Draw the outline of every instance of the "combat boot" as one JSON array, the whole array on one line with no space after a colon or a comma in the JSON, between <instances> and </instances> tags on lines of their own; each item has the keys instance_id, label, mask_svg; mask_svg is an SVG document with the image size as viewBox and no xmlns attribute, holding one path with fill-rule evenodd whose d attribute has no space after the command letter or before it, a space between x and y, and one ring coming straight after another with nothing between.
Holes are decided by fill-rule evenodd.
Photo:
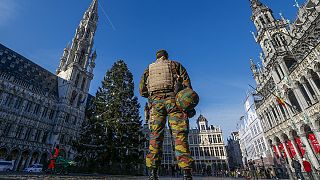
<instances>
[{"instance_id":1,"label":"combat boot","mask_svg":"<svg viewBox=\"0 0 320 180\"><path fill-rule=\"evenodd\" d=\"M192 176L191 169L185 169L184 172L183 180L192 180Z\"/></svg>"},{"instance_id":2,"label":"combat boot","mask_svg":"<svg viewBox=\"0 0 320 180\"><path fill-rule=\"evenodd\" d=\"M158 168L152 168L151 170L150 168L150 172L149 179L147 180L159 180L158 172Z\"/></svg>"}]
</instances>

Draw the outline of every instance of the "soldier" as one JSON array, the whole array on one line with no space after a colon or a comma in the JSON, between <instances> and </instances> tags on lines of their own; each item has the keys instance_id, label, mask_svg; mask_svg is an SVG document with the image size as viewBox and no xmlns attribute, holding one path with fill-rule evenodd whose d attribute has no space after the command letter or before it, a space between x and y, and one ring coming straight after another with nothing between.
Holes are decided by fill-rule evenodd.
<instances>
[{"instance_id":1,"label":"soldier","mask_svg":"<svg viewBox=\"0 0 320 180\"><path fill-rule=\"evenodd\" d=\"M161 164L162 152L162 147L164 136L164 131L167 115L168 117L169 127L171 130L175 145L175 154L179 167L183 169L184 173L184 180L192 180L191 169L193 160L190 154L188 141L189 123L188 117L196 115L194 109L200 98L194 98L197 102L193 102L193 106L188 106L188 108L183 108L186 104L190 105L189 100L184 97L192 94L197 96L195 92L192 89L190 79L185 68L179 63L174 61L168 60L168 54L165 50L161 50L156 53L157 60L146 69L142 77L140 84L140 95L148 99L150 110L150 117L149 121L150 129L150 140L149 153L146 157L146 165L150 170L150 175L149 179L154 180L158 180L158 169ZM178 102L177 98L179 93L185 91L190 93L185 93L180 96L181 101Z\"/></svg>"}]
</instances>

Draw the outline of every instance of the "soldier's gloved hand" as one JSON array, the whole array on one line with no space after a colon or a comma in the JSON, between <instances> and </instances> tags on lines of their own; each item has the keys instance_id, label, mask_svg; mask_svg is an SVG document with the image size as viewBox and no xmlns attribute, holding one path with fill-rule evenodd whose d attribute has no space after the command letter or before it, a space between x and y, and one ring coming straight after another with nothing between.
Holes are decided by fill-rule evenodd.
<instances>
[{"instance_id":1,"label":"soldier's gloved hand","mask_svg":"<svg viewBox=\"0 0 320 180\"><path fill-rule=\"evenodd\" d=\"M195 116L196 114L196 110L194 109L191 110L186 112L189 119L190 118L191 118Z\"/></svg>"}]
</instances>

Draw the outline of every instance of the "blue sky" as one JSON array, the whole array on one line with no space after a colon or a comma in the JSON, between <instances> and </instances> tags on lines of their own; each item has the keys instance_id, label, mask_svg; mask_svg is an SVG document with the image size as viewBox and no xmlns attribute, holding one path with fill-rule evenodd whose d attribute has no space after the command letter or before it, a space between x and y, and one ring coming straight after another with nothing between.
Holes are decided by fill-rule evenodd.
<instances>
[{"instance_id":1,"label":"blue sky","mask_svg":"<svg viewBox=\"0 0 320 180\"><path fill-rule=\"evenodd\" d=\"M120 0L100 0L99 14L100 18L95 40L95 48L98 54L97 65L94 72L95 76L91 84L90 93L94 95L105 73L117 59L124 59L133 73L136 87L135 92L143 106L146 100L138 96L138 85L141 75L148 64L154 60L156 49L167 49L171 58L180 61L187 69L191 78L194 89L199 93L201 101L197 109L198 115L202 114L208 119L210 123L222 127L226 139L232 131L236 130L236 125L240 117L244 113L243 104L249 83L254 84L249 65L249 59L253 58L258 62L260 49L249 31L256 31L250 19L251 11L248 0L231 0L227 1L215 0ZM0 0L0 42L54 73L64 48L72 39L81 18L92 0ZM294 6L294 0L261 0L272 9L277 18L280 12L290 20L294 20L298 10ZM110 23L104 15L101 8L107 13L114 26L113 28ZM191 119L191 126L195 126L195 119ZM301 4L305 0L299 0Z\"/></svg>"}]
</instances>

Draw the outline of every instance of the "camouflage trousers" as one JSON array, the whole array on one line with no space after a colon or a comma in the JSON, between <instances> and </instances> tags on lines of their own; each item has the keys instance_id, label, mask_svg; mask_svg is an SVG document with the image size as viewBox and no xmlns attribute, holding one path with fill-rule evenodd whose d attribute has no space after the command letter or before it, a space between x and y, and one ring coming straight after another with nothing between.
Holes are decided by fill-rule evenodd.
<instances>
[{"instance_id":1,"label":"camouflage trousers","mask_svg":"<svg viewBox=\"0 0 320 180\"><path fill-rule=\"evenodd\" d=\"M149 98L150 110L150 121L149 119L150 127L150 138L149 153L146 157L146 167L152 168L159 167L161 164L162 153L163 153L162 147L164 138L164 134L167 117L168 115L169 128L171 128L172 135L174 140L175 148L175 155L178 162L179 167L183 169L191 169L193 160L190 154L189 146L188 142L189 124L189 120L183 112L177 108L174 96L169 96L165 95L155 95Z\"/></svg>"}]
</instances>

